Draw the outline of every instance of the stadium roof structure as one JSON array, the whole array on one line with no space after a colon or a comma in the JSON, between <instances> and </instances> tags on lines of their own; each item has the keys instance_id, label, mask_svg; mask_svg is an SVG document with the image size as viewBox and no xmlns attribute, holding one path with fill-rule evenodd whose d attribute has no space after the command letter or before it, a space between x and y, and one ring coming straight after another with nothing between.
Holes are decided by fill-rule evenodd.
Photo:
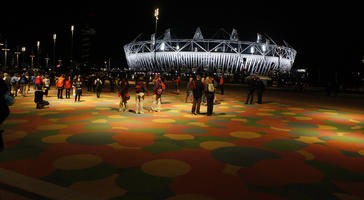
<instances>
[{"instance_id":1,"label":"stadium roof structure","mask_svg":"<svg viewBox=\"0 0 364 200\"><path fill-rule=\"evenodd\" d=\"M233 29L228 39L205 39L199 26L195 32L193 38L189 39L180 39L172 38L170 29L167 29L161 37L156 39L153 33L150 40L146 41L137 41L140 35L129 44L124 45L124 50L129 68L146 71L159 72L174 70L195 70L199 68L214 72L218 71L235 73L244 70L249 74L267 75L270 70L289 71L293 65L297 52L284 41L285 45L278 45L267 35L263 36L257 33L257 41L240 41L237 30ZM219 29L220 32L225 30Z\"/></svg>"}]
</instances>

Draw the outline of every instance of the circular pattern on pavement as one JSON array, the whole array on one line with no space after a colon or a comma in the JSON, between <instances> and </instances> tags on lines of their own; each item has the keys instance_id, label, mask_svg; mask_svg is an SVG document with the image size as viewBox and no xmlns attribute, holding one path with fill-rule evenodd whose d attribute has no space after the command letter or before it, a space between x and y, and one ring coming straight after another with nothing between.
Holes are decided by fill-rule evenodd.
<instances>
[{"instance_id":1,"label":"circular pattern on pavement","mask_svg":"<svg viewBox=\"0 0 364 200\"><path fill-rule=\"evenodd\" d=\"M218 141L206 141L208 142L204 142L200 143L201 148L209 150L213 150L224 147L234 146L236 145L228 142Z\"/></svg>"},{"instance_id":2,"label":"circular pattern on pavement","mask_svg":"<svg viewBox=\"0 0 364 200\"><path fill-rule=\"evenodd\" d=\"M279 159L280 157L279 155L272 152L257 148L247 147L233 146L231 147L225 147L216 149L211 152L211 155L216 159L224 163L227 163L233 165L247 167L253 166L256 162L267 159Z\"/></svg>"},{"instance_id":3,"label":"circular pattern on pavement","mask_svg":"<svg viewBox=\"0 0 364 200\"><path fill-rule=\"evenodd\" d=\"M271 149L279 151L297 151L303 148L308 146L309 145L305 143L300 141L284 139L277 139L279 140L274 140L270 142L264 143L263 146L264 146Z\"/></svg>"},{"instance_id":4,"label":"circular pattern on pavement","mask_svg":"<svg viewBox=\"0 0 364 200\"><path fill-rule=\"evenodd\" d=\"M155 119L151 121L154 121L152 122L161 123L172 123L176 121L172 119Z\"/></svg>"},{"instance_id":5,"label":"circular pattern on pavement","mask_svg":"<svg viewBox=\"0 0 364 200\"><path fill-rule=\"evenodd\" d=\"M171 139L176 140L193 140L194 138L194 136L186 134L165 134L164 136Z\"/></svg>"},{"instance_id":6,"label":"circular pattern on pavement","mask_svg":"<svg viewBox=\"0 0 364 200\"><path fill-rule=\"evenodd\" d=\"M293 129L289 131L289 133L294 135L301 136L309 136L313 137L318 135L319 133L320 132L308 129Z\"/></svg>"},{"instance_id":7,"label":"circular pattern on pavement","mask_svg":"<svg viewBox=\"0 0 364 200\"><path fill-rule=\"evenodd\" d=\"M142 171L150 175L154 176L169 177L173 177L182 175L186 174L190 171L191 167L186 163L182 161L171 159L161 159L157 160L153 160L143 164L141 167Z\"/></svg>"},{"instance_id":8,"label":"circular pattern on pavement","mask_svg":"<svg viewBox=\"0 0 364 200\"><path fill-rule=\"evenodd\" d=\"M102 158L98 156L87 154L78 154L76 155L66 156L59 158L52 163L53 167L57 168L55 169L66 170L77 170L89 168L94 166L102 162Z\"/></svg>"},{"instance_id":9,"label":"circular pattern on pavement","mask_svg":"<svg viewBox=\"0 0 364 200\"><path fill-rule=\"evenodd\" d=\"M251 139L261 137L261 135L255 132L247 131L238 131L234 132L231 132L230 135L234 137L246 139Z\"/></svg>"},{"instance_id":10,"label":"circular pattern on pavement","mask_svg":"<svg viewBox=\"0 0 364 200\"><path fill-rule=\"evenodd\" d=\"M38 126L37 129L40 130L46 131L53 130L57 130L61 129L66 128L69 126L65 124L48 124L50 125L46 125Z\"/></svg>"},{"instance_id":11,"label":"circular pattern on pavement","mask_svg":"<svg viewBox=\"0 0 364 200\"><path fill-rule=\"evenodd\" d=\"M101 132L92 132L94 133L89 133L73 135L67 138L67 142L71 143L71 144L90 145L100 145L111 144L115 142L112 138L113 135L115 135L115 133Z\"/></svg>"},{"instance_id":12,"label":"circular pattern on pavement","mask_svg":"<svg viewBox=\"0 0 364 200\"><path fill-rule=\"evenodd\" d=\"M186 133L195 134L204 134L210 132L206 129L200 128L185 128L187 129L182 129L182 132Z\"/></svg>"},{"instance_id":13,"label":"circular pattern on pavement","mask_svg":"<svg viewBox=\"0 0 364 200\"><path fill-rule=\"evenodd\" d=\"M73 135L64 134L60 134L62 135L54 135L46 137L42 139L42 142L47 143L64 143L68 142L65 140L69 137Z\"/></svg>"}]
</instances>

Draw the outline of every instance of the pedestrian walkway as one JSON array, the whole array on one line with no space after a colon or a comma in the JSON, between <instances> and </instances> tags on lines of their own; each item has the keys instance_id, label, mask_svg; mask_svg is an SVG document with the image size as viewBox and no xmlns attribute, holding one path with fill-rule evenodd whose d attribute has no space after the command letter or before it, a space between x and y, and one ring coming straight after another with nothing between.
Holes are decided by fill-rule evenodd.
<instances>
[{"instance_id":1,"label":"pedestrian walkway","mask_svg":"<svg viewBox=\"0 0 364 200\"><path fill-rule=\"evenodd\" d=\"M303 96L295 96L290 93L270 91L263 96L263 104L244 105L246 92L236 88L227 87L224 95L217 95L217 104L211 117L204 115L191 115L191 103L184 103L184 94L177 95L167 91L168 96L163 96L161 113L147 112L137 115L131 111L123 113L118 112L119 98L116 93L102 93L99 100L95 94L84 92L80 102L75 103L69 99L58 100L54 92L47 99L50 103L49 108L37 110L33 101L33 96L17 98L15 105L11 107L11 115L2 126L6 148L0 155L0 168L80 194L102 199L165 199L169 200L192 199L359 199L364 197L364 109L358 106L358 109L341 108L339 102L325 106L325 99ZM43 186L33 188L17 187L25 191L41 195L53 190ZM10 173L5 176L0 171L0 183L11 185L8 181L18 176ZM144 104L147 111L152 102L149 95ZM132 97L129 103L129 108L134 109L135 101L131 92ZM206 114L206 107L202 105L201 112ZM356 101L348 100L354 107Z\"/></svg>"}]
</instances>

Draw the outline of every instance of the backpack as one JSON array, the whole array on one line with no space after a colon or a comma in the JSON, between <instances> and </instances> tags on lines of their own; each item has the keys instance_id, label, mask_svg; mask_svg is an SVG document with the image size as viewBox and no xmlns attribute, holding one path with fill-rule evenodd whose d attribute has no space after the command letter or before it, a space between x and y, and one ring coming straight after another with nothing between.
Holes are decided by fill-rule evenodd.
<instances>
[{"instance_id":1,"label":"backpack","mask_svg":"<svg viewBox=\"0 0 364 200\"><path fill-rule=\"evenodd\" d=\"M208 85L208 92L214 92L215 90L215 88L213 84L211 83L209 84Z\"/></svg>"},{"instance_id":2,"label":"backpack","mask_svg":"<svg viewBox=\"0 0 364 200\"><path fill-rule=\"evenodd\" d=\"M101 80L97 80L99 81L96 81L96 87L99 88L101 87Z\"/></svg>"},{"instance_id":3,"label":"backpack","mask_svg":"<svg viewBox=\"0 0 364 200\"><path fill-rule=\"evenodd\" d=\"M136 92L142 92L142 88L140 84L137 84L135 87Z\"/></svg>"}]
</instances>

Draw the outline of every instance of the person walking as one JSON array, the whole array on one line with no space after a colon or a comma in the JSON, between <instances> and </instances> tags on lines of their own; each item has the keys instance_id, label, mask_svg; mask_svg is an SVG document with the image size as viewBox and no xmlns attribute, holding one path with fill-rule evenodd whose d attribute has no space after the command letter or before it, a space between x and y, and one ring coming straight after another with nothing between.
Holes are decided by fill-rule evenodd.
<instances>
[{"instance_id":1,"label":"person walking","mask_svg":"<svg viewBox=\"0 0 364 200\"><path fill-rule=\"evenodd\" d=\"M4 97L5 95L9 95L8 87L7 86L5 82L1 77L0 79L0 116L0 125L2 124L9 115L10 113L9 107ZM0 152L3 151L4 147L4 143L3 140L2 135L4 131L5 130L0 130Z\"/></svg>"},{"instance_id":2,"label":"person walking","mask_svg":"<svg viewBox=\"0 0 364 200\"><path fill-rule=\"evenodd\" d=\"M50 88L50 80L47 74L43 80L44 88L45 88L45 92L44 93L47 98L48 96L48 92Z\"/></svg>"},{"instance_id":3,"label":"person walking","mask_svg":"<svg viewBox=\"0 0 364 200\"><path fill-rule=\"evenodd\" d=\"M215 92L215 87L213 83L213 80L209 77L207 77L205 81L205 86L204 91L205 89L205 94L207 102L207 116L211 116L213 112L213 108Z\"/></svg>"},{"instance_id":4,"label":"person walking","mask_svg":"<svg viewBox=\"0 0 364 200\"><path fill-rule=\"evenodd\" d=\"M58 99L62 99L63 97L62 98L64 86L64 81L65 79L63 74L59 77L58 77L56 85L58 89L58 91L57 95Z\"/></svg>"},{"instance_id":5,"label":"person walking","mask_svg":"<svg viewBox=\"0 0 364 200\"><path fill-rule=\"evenodd\" d=\"M10 83L12 88L13 94L12 92L13 96L17 96L17 94L19 86L19 81L20 77L19 79L19 74L14 74L14 75L11 79Z\"/></svg>"},{"instance_id":6,"label":"person walking","mask_svg":"<svg viewBox=\"0 0 364 200\"><path fill-rule=\"evenodd\" d=\"M175 81L176 85L176 94L178 95L180 91L180 89L179 91L181 81L180 76L178 76Z\"/></svg>"},{"instance_id":7,"label":"person walking","mask_svg":"<svg viewBox=\"0 0 364 200\"><path fill-rule=\"evenodd\" d=\"M145 93L148 93L149 96L149 94L147 90L146 84L145 84L142 76L141 75L138 79L138 81L135 86L136 98L136 114L144 114L143 106Z\"/></svg>"},{"instance_id":8,"label":"person walking","mask_svg":"<svg viewBox=\"0 0 364 200\"><path fill-rule=\"evenodd\" d=\"M153 92L153 101L152 105L151 110L156 112L160 112L161 102L161 98L163 91L162 86L162 82L159 76L157 74L156 77L154 81Z\"/></svg>"},{"instance_id":9,"label":"person walking","mask_svg":"<svg viewBox=\"0 0 364 200\"><path fill-rule=\"evenodd\" d=\"M35 79L36 90L41 90L42 88L42 79L40 75L38 74Z\"/></svg>"},{"instance_id":10,"label":"person walking","mask_svg":"<svg viewBox=\"0 0 364 200\"><path fill-rule=\"evenodd\" d=\"M224 77L223 74L220 78L219 85L221 93L221 95L224 95Z\"/></svg>"},{"instance_id":11,"label":"person walking","mask_svg":"<svg viewBox=\"0 0 364 200\"><path fill-rule=\"evenodd\" d=\"M249 79L248 80L248 93L247 98L245 104L248 104L250 102L251 105L253 101L255 88L256 84L255 85L256 81L255 82L256 77L254 76L253 76Z\"/></svg>"},{"instance_id":12,"label":"person walking","mask_svg":"<svg viewBox=\"0 0 364 200\"><path fill-rule=\"evenodd\" d=\"M205 92L203 92L202 97L202 104L205 105L206 105L206 97ZM201 81L204 86L205 89L206 81L205 83L206 78L204 76L203 78L202 76Z\"/></svg>"},{"instance_id":13,"label":"person walking","mask_svg":"<svg viewBox=\"0 0 364 200\"><path fill-rule=\"evenodd\" d=\"M193 80L190 85L190 87L193 93L193 102L192 109L191 111L193 115L201 114L200 113L200 108L202 97L203 92L204 94L204 86L202 82L201 81L201 77L198 75L196 78L196 80Z\"/></svg>"},{"instance_id":14,"label":"person walking","mask_svg":"<svg viewBox=\"0 0 364 200\"><path fill-rule=\"evenodd\" d=\"M193 102L193 93L191 85L194 80L193 81L193 77L190 77L188 83L187 82L186 92L185 103L189 102L187 101L190 96L190 101Z\"/></svg>"},{"instance_id":15,"label":"person walking","mask_svg":"<svg viewBox=\"0 0 364 200\"><path fill-rule=\"evenodd\" d=\"M127 102L130 98L130 95L128 93L129 88L129 84L126 78L122 78L122 79L119 85L120 85L120 90L119 94L121 99L120 100L119 108L119 112L125 112L127 109Z\"/></svg>"},{"instance_id":16,"label":"person walking","mask_svg":"<svg viewBox=\"0 0 364 200\"><path fill-rule=\"evenodd\" d=\"M102 86L103 86L102 82L99 77L94 81L94 83L96 91L97 98L100 98L100 95L102 90Z\"/></svg>"},{"instance_id":17,"label":"person walking","mask_svg":"<svg viewBox=\"0 0 364 200\"><path fill-rule=\"evenodd\" d=\"M26 86L28 82L28 81L24 73L23 73L20 78L19 80L20 86L20 91L22 96L25 97L27 92L26 90Z\"/></svg>"},{"instance_id":18,"label":"person walking","mask_svg":"<svg viewBox=\"0 0 364 200\"><path fill-rule=\"evenodd\" d=\"M265 86L262 80L258 77L256 79L256 85L258 104L262 104L262 99L263 93L265 89Z\"/></svg>"},{"instance_id":19,"label":"person walking","mask_svg":"<svg viewBox=\"0 0 364 200\"><path fill-rule=\"evenodd\" d=\"M64 87L66 91L66 98L69 99L70 98L70 94L71 86L72 85L71 82L71 78L69 75L68 78L65 80Z\"/></svg>"},{"instance_id":20,"label":"person walking","mask_svg":"<svg viewBox=\"0 0 364 200\"><path fill-rule=\"evenodd\" d=\"M82 93L82 82L80 77L80 75L74 83L73 83L76 89L75 101L74 101L75 103L78 99L78 102L80 102L80 97Z\"/></svg>"}]
</instances>

